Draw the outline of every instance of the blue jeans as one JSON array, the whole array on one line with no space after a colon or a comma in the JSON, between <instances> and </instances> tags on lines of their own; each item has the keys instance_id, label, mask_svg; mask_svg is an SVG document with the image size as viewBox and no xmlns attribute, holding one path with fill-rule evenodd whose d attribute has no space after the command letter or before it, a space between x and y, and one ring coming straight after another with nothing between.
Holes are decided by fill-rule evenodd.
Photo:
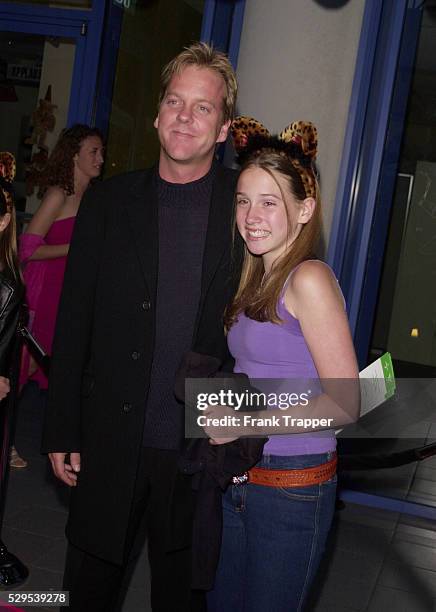
<instances>
[{"instance_id":1,"label":"blue jeans","mask_svg":"<svg viewBox=\"0 0 436 612\"><path fill-rule=\"evenodd\" d=\"M320 562L334 513L336 490L336 475L330 480L314 486L291 488L270 487L251 484L230 486L223 498L223 538L220 559L214 589L208 595L208 612L296 612L301 610ZM327 462L332 457L331 453L285 457L264 455L258 466L270 469L296 469L314 466Z\"/></svg>"}]
</instances>

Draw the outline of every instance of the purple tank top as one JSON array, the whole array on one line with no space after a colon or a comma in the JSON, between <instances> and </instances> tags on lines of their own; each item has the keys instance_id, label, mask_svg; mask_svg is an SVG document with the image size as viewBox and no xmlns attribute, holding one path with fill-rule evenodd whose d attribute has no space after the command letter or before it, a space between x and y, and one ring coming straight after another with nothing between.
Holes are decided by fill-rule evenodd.
<instances>
[{"instance_id":1,"label":"purple tank top","mask_svg":"<svg viewBox=\"0 0 436 612\"><path fill-rule=\"evenodd\" d=\"M250 319L241 312L237 321L231 328L228 334L229 349L235 360L234 372L244 373L251 379L280 379L319 380L318 373L303 335L299 321L288 312L284 303L284 297L287 281L280 296L277 308L277 312L283 323L260 322ZM328 452L337 448L334 430L324 430L310 433L271 435L264 448L264 454L281 455L292 455L315 454Z\"/></svg>"}]
</instances>

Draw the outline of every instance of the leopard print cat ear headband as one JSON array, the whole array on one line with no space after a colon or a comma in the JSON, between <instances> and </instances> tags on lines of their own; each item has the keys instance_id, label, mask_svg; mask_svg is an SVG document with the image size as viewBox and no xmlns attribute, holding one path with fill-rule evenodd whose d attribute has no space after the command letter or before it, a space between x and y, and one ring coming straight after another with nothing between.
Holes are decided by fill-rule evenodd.
<instances>
[{"instance_id":1,"label":"leopard print cat ear headband","mask_svg":"<svg viewBox=\"0 0 436 612\"><path fill-rule=\"evenodd\" d=\"M297 121L290 124L277 136L272 136L266 128L257 120L251 117L239 116L234 119L230 128L235 148L238 154L238 162L242 163L257 152L263 149L272 149L287 156L301 177L307 197L316 197L317 189L317 171L314 163L317 151L317 131L315 126L309 122Z\"/></svg>"},{"instance_id":2,"label":"leopard print cat ear headband","mask_svg":"<svg viewBox=\"0 0 436 612\"><path fill-rule=\"evenodd\" d=\"M16 172L16 163L15 158L10 152L0 152L0 188L4 195L6 200L7 212L11 212L13 207L12 185Z\"/></svg>"}]
</instances>

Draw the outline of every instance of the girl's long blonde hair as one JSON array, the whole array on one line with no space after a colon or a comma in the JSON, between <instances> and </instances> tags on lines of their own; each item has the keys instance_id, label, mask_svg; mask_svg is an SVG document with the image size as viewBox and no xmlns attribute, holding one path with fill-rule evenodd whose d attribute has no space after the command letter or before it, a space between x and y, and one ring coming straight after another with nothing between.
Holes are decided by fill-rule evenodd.
<instances>
[{"instance_id":1,"label":"girl's long blonde hair","mask_svg":"<svg viewBox=\"0 0 436 612\"><path fill-rule=\"evenodd\" d=\"M15 209L11 199L7 199L3 189L0 188L0 218L6 214L10 214L10 221L7 227L0 234L0 270L12 280L21 283L22 281L17 252L17 239L16 220Z\"/></svg>"},{"instance_id":2,"label":"girl's long blonde hair","mask_svg":"<svg viewBox=\"0 0 436 612\"><path fill-rule=\"evenodd\" d=\"M264 322L282 323L277 314L277 305L281 291L291 271L303 261L314 257L317 242L321 232L321 206L318 183L316 189L316 204L311 219L303 225L299 234L293 243L289 247L274 263L268 276L264 278L264 267L262 257L251 254L245 244L244 249L244 258L239 286L234 298L227 308L224 317L224 322L227 332L236 321L238 316L242 311L248 317L257 321ZM301 176L292 164L292 160L287 156L273 149L262 149L247 159L241 169L241 173L250 168L260 168L269 174L277 184L280 190L287 214L289 230L290 221L286 202L288 198L277 180L276 175L281 175L286 181L289 191L297 201L302 201L306 198L306 194ZM237 231L236 222L236 216L234 211L233 229L234 235Z\"/></svg>"}]
</instances>

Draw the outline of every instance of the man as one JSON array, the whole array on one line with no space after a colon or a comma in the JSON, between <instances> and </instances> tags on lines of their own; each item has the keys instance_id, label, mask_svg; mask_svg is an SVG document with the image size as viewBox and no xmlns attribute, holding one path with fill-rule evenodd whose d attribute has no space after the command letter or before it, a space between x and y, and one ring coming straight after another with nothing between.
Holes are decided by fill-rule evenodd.
<instances>
[{"instance_id":1,"label":"man","mask_svg":"<svg viewBox=\"0 0 436 612\"><path fill-rule=\"evenodd\" d=\"M177 467L184 434L184 410L174 397L174 376L184 353L190 349L225 360L228 354L223 333L222 314L232 292L231 215L236 174L214 162L216 143L225 142L236 99L236 77L226 56L199 42L184 50L163 69L158 116L155 121L161 145L158 167L153 169L121 175L92 188L81 205L70 250L54 343L43 451L48 452L55 475L72 488L67 534L69 541L64 585L70 592L71 610L113 610L136 533L145 516L151 569L153 610L190 610L190 535L192 507L189 476L181 476ZM169 521L169 514L177 516L176 524Z\"/></svg>"}]
</instances>

